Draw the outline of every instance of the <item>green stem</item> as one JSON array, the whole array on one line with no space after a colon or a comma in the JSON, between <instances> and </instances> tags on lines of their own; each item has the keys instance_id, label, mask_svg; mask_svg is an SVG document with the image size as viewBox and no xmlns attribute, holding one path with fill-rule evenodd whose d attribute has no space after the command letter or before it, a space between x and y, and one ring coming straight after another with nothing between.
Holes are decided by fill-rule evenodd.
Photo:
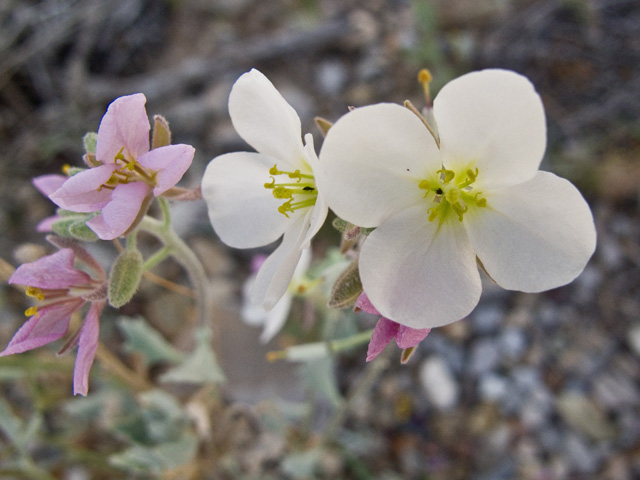
<instances>
[{"instance_id":1,"label":"green stem","mask_svg":"<svg viewBox=\"0 0 640 480\"><path fill-rule=\"evenodd\" d=\"M142 267L144 271L150 270L173 253L172 248L165 246L159 250L151 256L144 262Z\"/></svg>"},{"instance_id":2,"label":"green stem","mask_svg":"<svg viewBox=\"0 0 640 480\"><path fill-rule=\"evenodd\" d=\"M346 399L334 413L323 433L321 439L321 443L326 444L330 443L336 437L350 410L356 399L369 391L369 390L389 364L388 356L391 349L386 349L376 360L369 363L361 377L355 385L351 388Z\"/></svg>"},{"instance_id":3,"label":"green stem","mask_svg":"<svg viewBox=\"0 0 640 480\"><path fill-rule=\"evenodd\" d=\"M208 289L208 279L205 271L199 259L183 240L170 228L168 208L164 199L159 199L163 212L163 221L147 216L143 218L139 225L139 230L144 231L158 238L165 246L159 253L166 249L186 271L196 293L196 301L199 314L200 324L204 326L209 326L213 316L213 304ZM155 255L148 260L154 261Z\"/></svg>"}]
</instances>

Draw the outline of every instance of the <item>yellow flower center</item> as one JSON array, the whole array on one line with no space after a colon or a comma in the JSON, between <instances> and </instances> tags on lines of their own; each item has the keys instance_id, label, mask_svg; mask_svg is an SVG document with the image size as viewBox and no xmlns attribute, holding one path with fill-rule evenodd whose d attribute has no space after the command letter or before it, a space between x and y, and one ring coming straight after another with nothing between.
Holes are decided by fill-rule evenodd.
<instances>
[{"instance_id":1,"label":"yellow flower center","mask_svg":"<svg viewBox=\"0 0 640 480\"><path fill-rule=\"evenodd\" d=\"M317 191L314 176L302 173L298 169L293 172L279 170L275 164L269 171L271 178L270 182L264 184L264 187L272 190L273 198L286 200L277 210L288 218L289 218L288 212L293 212L298 209L309 207L315 205L317 197ZM275 176L284 177L285 182L277 182ZM290 182L286 179L295 180L295 182Z\"/></svg>"},{"instance_id":2,"label":"yellow flower center","mask_svg":"<svg viewBox=\"0 0 640 480\"><path fill-rule=\"evenodd\" d=\"M104 188L113 189L117 185L123 183L140 182L144 182L153 187L156 186L155 178L158 172L146 168L141 165L134 159L128 159L124 154L124 146L114 158L114 163L119 166L105 183L98 190Z\"/></svg>"},{"instance_id":3,"label":"yellow flower center","mask_svg":"<svg viewBox=\"0 0 640 480\"><path fill-rule=\"evenodd\" d=\"M468 169L461 174L444 168L437 171L434 177L422 180L418 186L421 190L426 190L425 197L429 199L432 204L427 211L429 221L433 221L438 218L442 222L451 210L461 222L465 213L472 207L485 207L487 203L486 198L481 197L482 192L478 191L474 185L479 173L478 169Z\"/></svg>"}]
</instances>

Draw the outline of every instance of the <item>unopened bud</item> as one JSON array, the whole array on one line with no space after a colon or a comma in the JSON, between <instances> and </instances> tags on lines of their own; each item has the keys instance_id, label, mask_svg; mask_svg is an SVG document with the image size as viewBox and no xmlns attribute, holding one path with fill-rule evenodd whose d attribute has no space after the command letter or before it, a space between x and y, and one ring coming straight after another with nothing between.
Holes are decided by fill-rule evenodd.
<instances>
[{"instance_id":1,"label":"unopened bud","mask_svg":"<svg viewBox=\"0 0 640 480\"><path fill-rule=\"evenodd\" d=\"M352 262L338 278L333 287L328 304L329 308L344 308L353 306L363 290L362 284L359 275L358 264L357 260Z\"/></svg>"},{"instance_id":2,"label":"unopened bud","mask_svg":"<svg viewBox=\"0 0 640 480\"><path fill-rule=\"evenodd\" d=\"M161 147L171 145L171 132L167 120L163 117L159 115L154 115L154 123L152 135L152 143L151 148L154 149Z\"/></svg>"},{"instance_id":3,"label":"unopened bud","mask_svg":"<svg viewBox=\"0 0 640 480\"><path fill-rule=\"evenodd\" d=\"M137 291L141 278L142 273L143 259L142 254L136 249L125 249L117 258L112 267L109 280L108 295L109 302L114 308L118 308L128 303Z\"/></svg>"}]
</instances>

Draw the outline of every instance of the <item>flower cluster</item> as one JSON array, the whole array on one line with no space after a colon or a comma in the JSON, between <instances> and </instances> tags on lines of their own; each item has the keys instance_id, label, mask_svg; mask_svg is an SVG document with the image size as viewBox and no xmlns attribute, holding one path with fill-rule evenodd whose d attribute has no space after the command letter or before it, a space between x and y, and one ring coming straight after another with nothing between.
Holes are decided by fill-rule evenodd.
<instances>
[{"instance_id":1,"label":"flower cluster","mask_svg":"<svg viewBox=\"0 0 640 480\"><path fill-rule=\"evenodd\" d=\"M58 340L68 333L73 314L90 304L82 326L65 343L59 353L78 347L74 373L74 394L86 395L89 387L89 372L98 348L100 315L107 303L116 308L129 301L137 288L142 270L142 256L135 246L135 230L142 221L153 199L160 196L174 196L183 192L174 187L192 163L194 148L188 145L170 145L171 136L167 121L158 115L154 119L153 138L150 145L149 135L151 127L145 108L146 98L142 93L117 98L109 107L100 124L97 134L87 134L85 141L86 154L84 160L87 168L64 168L67 175L49 174L33 178L33 185L60 207L56 215L46 219L37 226L38 231L55 233L61 236L48 236L50 242L59 247L57 252L16 268L8 283L26 286L26 295L35 298L39 303L24 312L29 318L15 334L0 356L24 352ZM109 276L85 248L81 247L78 240L111 240L124 236L133 238L115 262Z\"/></svg>"},{"instance_id":2,"label":"flower cluster","mask_svg":"<svg viewBox=\"0 0 640 480\"><path fill-rule=\"evenodd\" d=\"M569 181L538 170L546 148L546 125L542 101L527 78L507 70L486 70L467 74L446 84L423 114L413 106L384 103L352 109L332 125L330 123L318 159L309 133L303 147L299 117L261 72L253 70L239 77L229 97L229 111L236 130L258 153L231 153L212 159L203 178L202 190L216 234L231 247L248 248L267 245L282 237L282 242L263 264L256 277L252 295L254 302L269 311L286 291L301 254L324 221L329 207L361 239L350 243L359 260L354 276L365 293L355 307L381 316L370 344L369 359L374 358L393 337L403 349L413 348L434 328L462 319L476 307L482 290L479 268L503 288L535 293L569 283L581 272L595 249L596 235L592 215L584 198Z\"/></svg>"}]
</instances>

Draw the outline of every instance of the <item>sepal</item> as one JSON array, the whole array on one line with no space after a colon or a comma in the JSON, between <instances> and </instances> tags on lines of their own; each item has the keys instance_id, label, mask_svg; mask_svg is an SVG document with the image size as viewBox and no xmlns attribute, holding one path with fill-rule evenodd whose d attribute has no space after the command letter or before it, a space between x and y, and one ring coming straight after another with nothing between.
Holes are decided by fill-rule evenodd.
<instances>
[{"instance_id":1,"label":"sepal","mask_svg":"<svg viewBox=\"0 0 640 480\"><path fill-rule=\"evenodd\" d=\"M110 274L108 292L109 304L115 308L119 308L129 302L136 292L140 282L142 273L143 259L142 254L136 249L125 249L117 258L112 267Z\"/></svg>"}]
</instances>

